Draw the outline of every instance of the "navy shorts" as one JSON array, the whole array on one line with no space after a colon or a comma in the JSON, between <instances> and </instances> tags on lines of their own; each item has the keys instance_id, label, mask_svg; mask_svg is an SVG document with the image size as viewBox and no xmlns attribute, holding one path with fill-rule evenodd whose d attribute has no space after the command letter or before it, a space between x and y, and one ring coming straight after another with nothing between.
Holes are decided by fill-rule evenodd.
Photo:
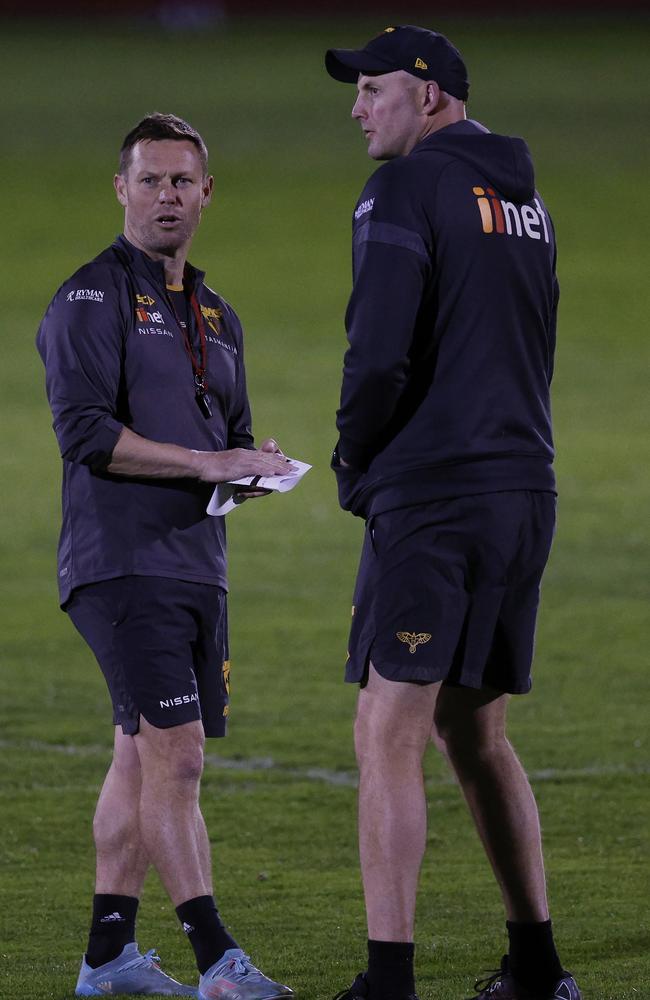
<instances>
[{"instance_id":1,"label":"navy shorts","mask_svg":"<svg viewBox=\"0 0 650 1000\"><path fill-rule=\"evenodd\" d=\"M426 683L440 682L479 689L485 686L513 694L530 691L535 629L541 578L549 555L555 524L556 495L549 492L510 491L445 500L379 513L368 520L355 591L346 681L366 684L370 660L380 675L390 680Z\"/></svg>"},{"instance_id":2,"label":"navy shorts","mask_svg":"<svg viewBox=\"0 0 650 1000\"><path fill-rule=\"evenodd\" d=\"M128 576L90 584L75 589L65 607L73 623L94 653L108 686L113 705L113 720L128 736L138 732L140 715L157 728L168 728L202 719L206 736L224 737L229 709L230 666L228 649L227 600L225 591L221 587L158 577Z\"/></svg>"}]
</instances>

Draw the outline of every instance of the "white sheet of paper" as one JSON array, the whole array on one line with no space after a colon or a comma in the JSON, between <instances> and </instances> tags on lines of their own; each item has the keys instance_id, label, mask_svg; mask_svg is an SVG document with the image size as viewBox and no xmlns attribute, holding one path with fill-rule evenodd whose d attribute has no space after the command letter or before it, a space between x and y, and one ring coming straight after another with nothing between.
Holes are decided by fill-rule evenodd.
<instances>
[{"instance_id":1,"label":"white sheet of paper","mask_svg":"<svg viewBox=\"0 0 650 1000\"><path fill-rule=\"evenodd\" d=\"M254 480L257 480L253 489L265 489L283 493L293 489L312 466L294 459L289 459L296 469L286 475L262 477L250 476L231 482L217 484L207 508L207 513L212 516L223 516L242 504L237 502L235 495L237 486L251 486Z\"/></svg>"}]
</instances>

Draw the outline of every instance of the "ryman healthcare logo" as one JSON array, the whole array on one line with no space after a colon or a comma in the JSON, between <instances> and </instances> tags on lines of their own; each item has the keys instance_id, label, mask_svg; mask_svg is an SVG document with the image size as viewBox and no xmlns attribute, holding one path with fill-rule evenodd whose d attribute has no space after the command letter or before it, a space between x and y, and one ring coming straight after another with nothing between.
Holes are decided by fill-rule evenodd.
<instances>
[{"instance_id":1,"label":"ryman healthcare logo","mask_svg":"<svg viewBox=\"0 0 650 1000\"><path fill-rule=\"evenodd\" d=\"M67 294L66 299L68 302L77 301L91 301L99 303L103 303L104 297L104 291L93 289L77 289L71 291Z\"/></svg>"},{"instance_id":2,"label":"ryman healthcare logo","mask_svg":"<svg viewBox=\"0 0 650 1000\"><path fill-rule=\"evenodd\" d=\"M493 233L528 237L539 241L543 236L546 243L550 243L549 231L545 212L538 198L533 199L538 210L527 204L518 205L498 198L494 189L475 186L472 190L476 197L484 233L489 234Z\"/></svg>"},{"instance_id":3,"label":"ryman healthcare logo","mask_svg":"<svg viewBox=\"0 0 650 1000\"><path fill-rule=\"evenodd\" d=\"M375 199L373 197L360 203L355 211L354 216L355 220L357 220L363 215L371 211L373 207Z\"/></svg>"}]
</instances>

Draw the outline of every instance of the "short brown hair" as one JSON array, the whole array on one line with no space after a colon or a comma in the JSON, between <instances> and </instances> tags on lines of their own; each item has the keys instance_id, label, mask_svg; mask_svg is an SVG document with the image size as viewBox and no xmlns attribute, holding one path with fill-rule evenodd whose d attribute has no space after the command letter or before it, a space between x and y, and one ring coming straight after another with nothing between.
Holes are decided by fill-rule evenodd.
<instances>
[{"instance_id":1,"label":"short brown hair","mask_svg":"<svg viewBox=\"0 0 650 1000\"><path fill-rule=\"evenodd\" d=\"M176 141L188 141L194 144L199 153L204 177L208 171L208 151L204 141L199 133L186 121L174 115L153 112L142 119L126 136L121 146L118 172L124 176L130 164L132 148L140 141L153 141L169 139Z\"/></svg>"}]
</instances>

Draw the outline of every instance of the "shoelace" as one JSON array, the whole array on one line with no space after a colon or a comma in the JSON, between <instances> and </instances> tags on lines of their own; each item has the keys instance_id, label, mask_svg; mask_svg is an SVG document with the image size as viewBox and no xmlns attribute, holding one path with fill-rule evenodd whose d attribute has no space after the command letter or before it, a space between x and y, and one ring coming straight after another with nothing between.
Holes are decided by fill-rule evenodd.
<instances>
[{"instance_id":1,"label":"shoelace","mask_svg":"<svg viewBox=\"0 0 650 1000\"><path fill-rule=\"evenodd\" d=\"M250 963L249 956L245 955L237 956L230 959L230 969L238 974L248 974L252 969L247 967L246 963Z\"/></svg>"},{"instance_id":2,"label":"shoelace","mask_svg":"<svg viewBox=\"0 0 650 1000\"><path fill-rule=\"evenodd\" d=\"M354 983L353 986L343 990L336 994L333 1000L362 1000L361 995L353 992Z\"/></svg>"},{"instance_id":3,"label":"shoelace","mask_svg":"<svg viewBox=\"0 0 650 1000\"><path fill-rule=\"evenodd\" d=\"M154 948L146 952L145 955L138 956L130 962L128 964L128 968L133 969L143 967L150 967L152 966L160 970L160 957Z\"/></svg>"},{"instance_id":4,"label":"shoelace","mask_svg":"<svg viewBox=\"0 0 650 1000\"><path fill-rule=\"evenodd\" d=\"M503 975L503 969L493 970L487 974L486 978L475 981L474 988L478 993L485 992L489 995ZM467 1000L479 1000L476 996L471 998L467 998Z\"/></svg>"}]
</instances>

